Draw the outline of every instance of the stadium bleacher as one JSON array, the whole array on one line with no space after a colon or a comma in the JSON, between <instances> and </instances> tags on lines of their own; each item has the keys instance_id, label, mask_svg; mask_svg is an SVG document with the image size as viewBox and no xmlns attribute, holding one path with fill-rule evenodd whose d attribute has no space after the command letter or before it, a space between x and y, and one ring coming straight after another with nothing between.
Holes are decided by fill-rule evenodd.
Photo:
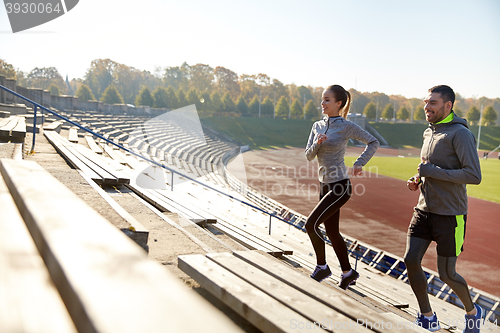
<instances>
[{"instance_id":1,"label":"stadium bleacher","mask_svg":"<svg viewBox=\"0 0 500 333\"><path fill-rule=\"evenodd\" d=\"M53 116L45 117L44 135L68 162L97 184L128 188L168 223L187 235L207 253L179 256L179 267L206 289L259 329L266 332L296 332L308 325L327 331L342 330L344 322L348 330L371 331L421 330L411 324L419 308L406 280L402 259L351 238L345 237L361 276L356 285L345 291L337 287L339 277L331 277L321 285L308 277L315 265L307 235L301 230L305 217L247 187L227 172L226 163L239 152L239 147L207 129L202 137L191 135L185 126L170 122L138 117L66 110L59 113L76 122L87 125L95 134L88 137L80 128L73 144L68 141L71 125L61 120L59 134L50 126L56 122ZM95 325L99 331L154 331L159 327L170 327L170 331L212 330L237 332L238 328L217 310L207 308L203 299L179 291L180 295L166 295L174 289L185 290L159 266L147 260L145 255L106 221L83 209L81 220L97 220L91 227L103 231L98 240L90 240L65 221L79 215L72 206L79 200L50 180L46 188L55 188L53 197L43 195L40 189L27 187L15 205L19 207L24 201L45 207L61 207L54 200L68 202L66 210L52 209L65 228L67 237L76 237L74 243L52 244L49 236L23 236L28 242L42 241L44 245L36 244L39 254L27 246L31 255L45 260L45 266L38 264L52 280L56 288L45 288L49 298L62 299L54 308L67 306L69 314L60 322L79 330L86 325ZM443 328L452 332L463 329L463 310L450 302L451 295L436 282L439 289L430 300L434 309L439 315ZM181 224L212 234L217 230L239 243L244 250L217 253ZM92 264L100 263L116 269L132 269L138 265L134 259L155 275L155 280L135 270L133 275L137 279L111 280L118 277L103 274L98 277L76 276L72 272L93 271ZM475 300L488 310L485 332L500 332L500 328L493 323L498 317L498 298L473 290ZM20 180L32 177L47 178L41 167L30 164L25 168L32 171L17 175L18 181L7 187L0 185L1 202L16 211L7 197L23 186ZM164 170L98 138L95 133L172 169ZM117 283L120 288L109 288L108 293L86 295L84 280L88 277L100 290ZM2 177L7 180L24 167L2 159ZM130 311L138 318L126 327L116 318ZM204 317L199 328L185 313L194 311ZM177 213L182 223L171 222L161 211ZM154 297L148 311L140 308L144 303L140 297ZM79 267L64 255L64 251L78 254ZM106 309L117 307L109 299L122 300L124 309L111 311ZM332 267L338 266L332 248L327 248ZM123 300L131 294L122 291L140 288L131 300ZM17 226L28 224L25 217L17 218ZM56 246L47 256L39 249ZM75 315L83 306L87 319ZM66 271L69 278L62 282L58 274ZM189 300L182 306L172 297ZM71 300L64 294L63 290L72 289ZM55 272L47 262L58 262ZM148 320L151 326L133 326ZM176 288L161 288L159 281L165 284ZM437 277L429 270L430 282ZM102 251L95 254L92 249L102 247ZM21 319L12 325L25 325ZM3 256L9 249L1 246ZM67 301L76 306L74 313ZM194 326L180 327L180 322ZM243 205L242 201L249 202L255 206ZM160 315L151 308L162 309ZM94 244L88 250L84 243Z\"/></svg>"}]
</instances>

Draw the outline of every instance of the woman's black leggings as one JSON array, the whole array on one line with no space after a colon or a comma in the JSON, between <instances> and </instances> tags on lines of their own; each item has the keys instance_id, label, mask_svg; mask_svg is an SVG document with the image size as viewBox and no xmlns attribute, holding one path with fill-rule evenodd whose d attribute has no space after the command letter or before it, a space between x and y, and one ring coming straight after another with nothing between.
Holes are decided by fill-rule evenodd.
<instances>
[{"instance_id":1,"label":"woman's black leggings","mask_svg":"<svg viewBox=\"0 0 500 333\"><path fill-rule=\"evenodd\" d=\"M320 201L310 214L306 221L305 228L311 240L316 256L318 265L322 265L326 264L325 242L323 237L319 229L319 224L324 223L327 235L330 240L341 265L342 271L349 271L351 268L348 258L348 254L347 247L344 240L339 231L340 208L348 201L351 196L352 190L350 179L346 179L334 183L326 184L320 183Z\"/></svg>"}]
</instances>

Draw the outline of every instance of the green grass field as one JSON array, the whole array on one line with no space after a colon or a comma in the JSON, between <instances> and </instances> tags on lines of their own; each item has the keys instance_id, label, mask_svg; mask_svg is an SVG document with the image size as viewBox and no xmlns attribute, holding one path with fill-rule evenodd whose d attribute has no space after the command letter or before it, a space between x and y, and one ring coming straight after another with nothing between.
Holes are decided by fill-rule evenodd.
<instances>
[{"instance_id":1,"label":"green grass field","mask_svg":"<svg viewBox=\"0 0 500 333\"><path fill-rule=\"evenodd\" d=\"M305 147L313 122L311 121L281 119L277 118L229 117L201 117L202 123L211 127L215 130L224 134L243 144L248 144L251 149L262 149L292 147ZM422 134L427 126L426 124L386 123L370 123L388 142L392 147L402 147L406 146L421 147L422 141ZM496 159L481 160L483 179L481 184L468 186L468 195L495 202L500 203L500 160ZM379 174L405 180L414 175L420 158L374 157L367 166L367 170L371 168L371 172L378 172ZM481 145L479 149L492 150L500 144L500 126L483 126L481 131ZM348 157L346 161L347 165L352 165L354 158ZM477 136L478 126L472 126L471 131Z\"/></svg>"},{"instance_id":2,"label":"green grass field","mask_svg":"<svg viewBox=\"0 0 500 333\"><path fill-rule=\"evenodd\" d=\"M209 117L201 118L201 122L241 143L249 145L251 149L265 149L283 147L305 147L312 127L313 121L280 119L276 118L232 117L215 117Z\"/></svg>"},{"instance_id":3,"label":"green grass field","mask_svg":"<svg viewBox=\"0 0 500 333\"><path fill-rule=\"evenodd\" d=\"M486 160L480 159L482 175L482 181L480 185L467 185L468 195L474 197L498 203L500 203L500 160L491 158ZM420 161L420 158L379 157L373 157L364 169L367 171L375 172L381 175L387 176L403 180L406 180L417 173L416 169ZM346 165L350 166L355 162L356 157L346 157L345 161Z\"/></svg>"},{"instance_id":4,"label":"green grass field","mask_svg":"<svg viewBox=\"0 0 500 333\"><path fill-rule=\"evenodd\" d=\"M371 126L377 130L392 147L402 147L406 146L417 147L421 147L423 141L422 136L423 132L428 126L427 124L415 123L370 123ZM480 145L479 149L491 151L500 145L500 126L482 126L481 129ZM470 129L477 139L479 130L479 126L470 126Z\"/></svg>"}]
</instances>

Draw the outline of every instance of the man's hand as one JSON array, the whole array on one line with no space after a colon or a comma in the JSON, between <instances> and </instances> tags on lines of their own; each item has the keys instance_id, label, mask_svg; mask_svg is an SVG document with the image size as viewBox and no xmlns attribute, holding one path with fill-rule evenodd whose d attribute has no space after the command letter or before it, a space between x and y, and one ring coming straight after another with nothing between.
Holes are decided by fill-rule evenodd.
<instances>
[{"instance_id":1,"label":"man's hand","mask_svg":"<svg viewBox=\"0 0 500 333\"><path fill-rule=\"evenodd\" d=\"M352 175L354 176L358 176L362 175L363 172L362 167L362 166L354 164L352 170Z\"/></svg>"},{"instance_id":2,"label":"man's hand","mask_svg":"<svg viewBox=\"0 0 500 333\"><path fill-rule=\"evenodd\" d=\"M413 177L410 178L407 182L407 187L412 191L417 191L419 188L420 182L420 178L418 175L418 174Z\"/></svg>"}]
</instances>

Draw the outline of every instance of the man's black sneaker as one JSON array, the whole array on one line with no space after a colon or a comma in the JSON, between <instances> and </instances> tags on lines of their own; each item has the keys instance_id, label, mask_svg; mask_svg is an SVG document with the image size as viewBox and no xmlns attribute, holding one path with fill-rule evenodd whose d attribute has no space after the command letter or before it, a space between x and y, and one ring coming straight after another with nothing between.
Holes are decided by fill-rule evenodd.
<instances>
[{"instance_id":1,"label":"man's black sneaker","mask_svg":"<svg viewBox=\"0 0 500 333\"><path fill-rule=\"evenodd\" d=\"M314 271L310 276L310 277L319 282L320 282L332 275L332 273L328 266L327 265L326 269L322 269L318 266L317 265Z\"/></svg>"},{"instance_id":2,"label":"man's black sneaker","mask_svg":"<svg viewBox=\"0 0 500 333\"><path fill-rule=\"evenodd\" d=\"M351 285L355 285L355 281L358 279L359 275L358 271L352 270L351 274L349 276L345 277L341 276L341 280L339 284L339 287L345 290Z\"/></svg>"}]
</instances>

